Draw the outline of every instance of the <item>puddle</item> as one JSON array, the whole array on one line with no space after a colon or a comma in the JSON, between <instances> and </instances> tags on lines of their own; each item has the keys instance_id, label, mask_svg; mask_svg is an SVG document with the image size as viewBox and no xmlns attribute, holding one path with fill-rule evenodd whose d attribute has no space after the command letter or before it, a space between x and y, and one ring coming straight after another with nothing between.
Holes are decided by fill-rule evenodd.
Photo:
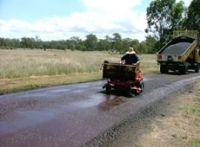
<instances>
[{"instance_id":1,"label":"puddle","mask_svg":"<svg viewBox=\"0 0 200 147\"><path fill-rule=\"evenodd\" d=\"M81 109L91 107L95 107L95 106L99 107L103 110L108 110L125 102L126 100L126 98L121 96L109 95L95 94L97 95L90 96L90 98L89 99L75 102L72 102L64 107L69 109L69 107L73 109L77 109L79 108Z\"/></svg>"},{"instance_id":2,"label":"puddle","mask_svg":"<svg viewBox=\"0 0 200 147\"><path fill-rule=\"evenodd\" d=\"M75 94L80 93L84 93L85 91L85 89L75 89L70 92L71 93Z\"/></svg>"},{"instance_id":3,"label":"puddle","mask_svg":"<svg viewBox=\"0 0 200 147\"><path fill-rule=\"evenodd\" d=\"M150 78L144 77L144 81L149 81L154 79Z\"/></svg>"},{"instance_id":4,"label":"puddle","mask_svg":"<svg viewBox=\"0 0 200 147\"><path fill-rule=\"evenodd\" d=\"M19 115L16 120L8 121L10 120L4 121L0 121L0 134L10 133L14 132L19 129L25 128L41 123L46 122L52 119L56 116L57 112L57 111L52 110L48 109L50 110L34 111L21 111L16 114Z\"/></svg>"},{"instance_id":5,"label":"puddle","mask_svg":"<svg viewBox=\"0 0 200 147\"><path fill-rule=\"evenodd\" d=\"M102 95L92 95L94 96L90 96L90 98L85 100L75 102L68 104L71 106L78 108L85 108L92 107L97 105L101 102L104 101L105 97Z\"/></svg>"},{"instance_id":6,"label":"puddle","mask_svg":"<svg viewBox=\"0 0 200 147\"><path fill-rule=\"evenodd\" d=\"M108 95L106 99L106 100L99 104L99 108L104 111L110 110L111 109L122 104L126 101L126 98L122 96L112 96Z\"/></svg>"},{"instance_id":7,"label":"puddle","mask_svg":"<svg viewBox=\"0 0 200 147\"><path fill-rule=\"evenodd\" d=\"M65 92L68 92L72 90L70 89L56 89L48 91L51 93L58 93L63 92L61 93Z\"/></svg>"}]
</instances>

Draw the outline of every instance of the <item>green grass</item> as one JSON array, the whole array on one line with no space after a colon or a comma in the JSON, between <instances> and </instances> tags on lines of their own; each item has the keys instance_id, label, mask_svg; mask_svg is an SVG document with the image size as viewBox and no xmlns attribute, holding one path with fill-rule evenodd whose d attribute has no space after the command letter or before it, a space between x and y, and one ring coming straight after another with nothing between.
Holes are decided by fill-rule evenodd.
<instances>
[{"instance_id":1,"label":"green grass","mask_svg":"<svg viewBox=\"0 0 200 147\"><path fill-rule=\"evenodd\" d=\"M83 82L96 80L101 79L101 73L99 72L93 73L87 73L68 75L63 75L47 76L43 76L24 78L5 79L0 80L0 94L5 94L7 93L20 91L32 89L44 87L56 85L60 85L74 83L78 83Z\"/></svg>"},{"instance_id":2,"label":"green grass","mask_svg":"<svg viewBox=\"0 0 200 147\"><path fill-rule=\"evenodd\" d=\"M29 50L27 49L17 49L15 50L0 50L0 94L36 88L41 87L47 87L45 86L64 84L81 82L93 80L97 80L101 79L102 73L101 69L103 61L106 60L113 62L119 62L122 55L117 54L113 54L103 51L84 51L58 50L45 50L47 51L36 49ZM153 72L157 72L158 68L156 61L155 55L140 55L141 61L141 69L144 73Z\"/></svg>"},{"instance_id":3,"label":"green grass","mask_svg":"<svg viewBox=\"0 0 200 147\"><path fill-rule=\"evenodd\" d=\"M191 141L190 142L191 147L200 147L200 138L198 139L194 139Z\"/></svg>"},{"instance_id":4,"label":"green grass","mask_svg":"<svg viewBox=\"0 0 200 147\"><path fill-rule=\"evenodd\" d=\"M187 107L185 108L187 112L191 114L200 116L200 105L196 104L192 104L194 105L185 106Z\"/></svg>"}]
</instances>

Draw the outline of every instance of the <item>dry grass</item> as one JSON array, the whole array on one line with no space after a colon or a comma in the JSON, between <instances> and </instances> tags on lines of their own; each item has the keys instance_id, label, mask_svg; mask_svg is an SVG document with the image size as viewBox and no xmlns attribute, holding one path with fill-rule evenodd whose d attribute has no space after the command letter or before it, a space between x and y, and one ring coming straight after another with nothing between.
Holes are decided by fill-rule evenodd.
<instances>
[{"instance_id":1,"label":"dry grass","mask_svg":"<svg viewBox=\"0 0 200 147\"><path fill-rule=\"evenodd\" d=\"M104 60L110 60L117 61L117 55L111 55L105 52L96 52L98 51L90 52L73 51L67 50L68 51L56 50L49 50L45 51L41 50L27 50L20 49L16 50L0 50L0 78L11 78L28 77L32 76L51 75L58 75L74 73L93 72L97 72L100 68L103 61Z\"/></svg>"},{"instance_id":2,"label":"dry grass","mask_svg":"<svg viewBox=\"0 0 200 147\"><path fill-rule=\"evenodd\" d=\"M101 79L101 69L103 61L106 60L113 62L119 62L121 55L117 54L112 54L107 52L99 51L85 51L57 50L45 50L47 51L36 49L29 50L27 49L17 49L15 50L0 50L0 92L1 94L19 90L30 89L38 87L42 87L52 85L80 82L84 81ZM155 57L155 55L140 55L141 61L141 68L144 73L157 71L157 67Z\"/></svg>"},{"instance_id":3,"label":"dry grass","mask_svg":"<svg viewBox=\"0 0 200 147\"><path fill-rule=\"evenodd\" d=\"M159 72L159 65L157 65L156 56L155 54L144 54L140 56L141 62L141 68L144 73L155 72Z\"/></svg>"}]
</instances>

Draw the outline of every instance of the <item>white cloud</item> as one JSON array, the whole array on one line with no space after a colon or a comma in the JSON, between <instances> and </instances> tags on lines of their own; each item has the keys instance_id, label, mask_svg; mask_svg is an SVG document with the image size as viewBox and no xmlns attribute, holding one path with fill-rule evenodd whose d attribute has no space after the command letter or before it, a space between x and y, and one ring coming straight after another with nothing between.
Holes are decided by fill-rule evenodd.
<instances>
[{"instance_id":1,"label":"white cloud","mask_svg":"<svg viewBox=\"0 0 200 147\"><path fill-rule=\"evenodd\" d=\"M28 21L12 19L10 20L0 20L0 31L1 37L14 37L20 38L25 36L30 37L40 36L44 40L67 39L73 36L77 36L82 37L90 33L98 34L96 36L101 36L110 35L113 33L117 32L121 34L126 37L130 37L141 39L144 39L144 29L146 27L145 16L145 12L141 14L134 10L135 7L143 1L141 0L96 0L82 0L84 6L86 11L84 12L75 12L69 16L63 17L59 17L47 18L33 22L28 22ZM136 36L134 37L134 33L135 35L143 33L138 37Z\"/></svg>"},{"instance_id":2,"label":"white cloud","mask_svg":"<svg viewBox=\"0 0 200 147\"><path fill-rule=\"evenodd\" d=\"M14 19L8 20L0 20L0 37L16 38L20 38L25 36L28 37L33 37L38 36L44 40L54 40L67 39L73 36L77 36L82 38L86 35L90 33L95 33L98 37L102 37L106 35L111 35L116 32L120 33L124 37L130 37L136 39L142 40L145 38L145 34L144 30L147 26L146 19L146 12L139 12L138 9L136 10L137 6L138 6L145 2L145 0L82 0L83 5L86 11L82 12L75 12L68 16L64 17L60 17L46 18L32 22L23 20L18 20ZM188 2L192 0L190 0L184 0Z\"/></svg>"},{"instance_id":3,"label":"white cloud","mask_svg":"<svg viewBox=\"0 0 200 147\"><path fill-rule=\"evenodd\" d=\"M117 13L119 15L124 15L124 13L128 12L133 8L138 5L143 1L141 0L82 0L84 5L91 11L100 12L100 13L105 12L107 14L113 13Z\"/></svg>"}]
</instances>

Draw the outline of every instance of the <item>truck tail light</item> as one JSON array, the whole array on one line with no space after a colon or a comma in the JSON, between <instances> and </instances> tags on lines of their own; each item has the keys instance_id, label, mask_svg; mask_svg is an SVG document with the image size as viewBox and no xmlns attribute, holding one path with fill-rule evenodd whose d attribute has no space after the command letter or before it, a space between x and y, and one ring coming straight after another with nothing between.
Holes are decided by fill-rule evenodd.
<instances>
[{"instance_id":1,"label":"truck tail light","mask_svg":"<svg viewBox=\"0 0 200 147\"><path fill-rule=\"evenodd\" d=\"M162 59L162 55L159 54L157 57L159 61L160 60Z\"/></svg>"}]
</instances>

